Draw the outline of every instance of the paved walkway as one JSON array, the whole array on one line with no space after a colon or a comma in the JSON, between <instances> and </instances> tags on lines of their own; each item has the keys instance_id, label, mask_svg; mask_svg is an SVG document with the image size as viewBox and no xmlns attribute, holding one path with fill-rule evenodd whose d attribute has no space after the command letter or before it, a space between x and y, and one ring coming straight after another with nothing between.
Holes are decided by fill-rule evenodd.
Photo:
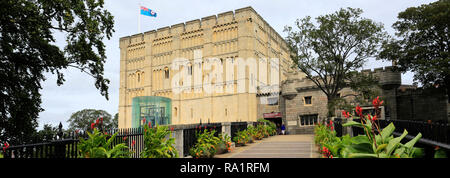
<instances>
[{"instance_id":1,"label":"paved walkway","mask_svg":"<svg viewBox=\"0 0 450 178\"><path fill-rule=\"evenodd\" d=\"M217 158L317 158L318 154L314 145L313 135L277 135L256 142L242 147L236 147L232 152L220 155L214 156Z\"/></svg>"}]
</instances>

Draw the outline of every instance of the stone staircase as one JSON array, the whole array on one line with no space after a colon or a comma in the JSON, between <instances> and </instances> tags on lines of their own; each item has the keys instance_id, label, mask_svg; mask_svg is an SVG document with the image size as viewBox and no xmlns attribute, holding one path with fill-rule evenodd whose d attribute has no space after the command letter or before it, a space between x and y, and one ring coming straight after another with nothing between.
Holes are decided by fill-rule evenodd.
<instances>
[{"instance_id":1,"label":"stone staircase","mask_svg":"<svg viewBox=\"0 0 450 178\"><path fill-rule=\"evenodd\" d=\"M289 131L289 135L293 135L308 134L314 134L314 126L302 126L304 127L300 127L290 128Z\"/></svg>"}]
</instances>

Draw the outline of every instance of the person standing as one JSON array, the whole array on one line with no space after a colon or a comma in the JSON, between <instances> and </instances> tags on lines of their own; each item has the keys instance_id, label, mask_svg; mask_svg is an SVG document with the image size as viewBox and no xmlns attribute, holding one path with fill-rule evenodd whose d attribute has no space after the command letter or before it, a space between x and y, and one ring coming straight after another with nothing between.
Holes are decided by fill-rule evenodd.
<instances>
[{"instance_id":1,"label":"person standing","mask_svg":"<svg viewBox=\"0 0 450 178\"><path fill-rule=\"evenodd\" d=\"M285 135L285 125L283 124L282 123L281 130L282 135Z\"/></svg>"}]
</instances>

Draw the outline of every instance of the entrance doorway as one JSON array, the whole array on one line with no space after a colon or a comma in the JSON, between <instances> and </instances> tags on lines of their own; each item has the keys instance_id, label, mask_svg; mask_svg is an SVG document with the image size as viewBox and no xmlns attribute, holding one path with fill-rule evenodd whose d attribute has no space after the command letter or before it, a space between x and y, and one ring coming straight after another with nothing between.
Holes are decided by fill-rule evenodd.
<instances>
[{"instance_id":1,"label":"entrance doorway","mask_svg":"<svg viewBox=\"0 0 450 178\"><path fill-rule=\"evenodd\" d=\"M274 123L275 123L276 127L277 125L277 130L280 129L281 129L282 122L282 118L265 118L265 119L270 121Z\"/></svg>"},{"instance_id":2,"label":"entrance doorway","mask_svg":"<svg viewBox=\"0 0 450 178\"><path fill-rule=\"evenodd\" d=\"M277 133L280 134L281 132L281 127L283 123L282 122L282 116L280 112L274 112L272 113L265 113L263 114L264 118L265 119L272 122L276 125Z\"/></svg>"}]
</instances>

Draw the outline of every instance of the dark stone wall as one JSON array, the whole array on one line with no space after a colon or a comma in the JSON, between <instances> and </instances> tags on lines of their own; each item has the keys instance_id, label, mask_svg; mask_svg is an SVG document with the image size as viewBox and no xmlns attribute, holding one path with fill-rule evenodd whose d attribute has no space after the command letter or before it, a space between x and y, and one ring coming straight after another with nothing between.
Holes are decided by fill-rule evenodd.
<instances>
[{"instance_id":1,"label":"dark stone wall","mask_svg":"<svg viewBox=\"0 0 450 178\"><path fill-rule=\"evenodd\" d=\"M448 100L444 90L436 89L430 88L432 89L409 89L405 91L397 91L397 115L398 119L405 120L421 120L425 121L429 120L436 121L441 120L445 120L449 121L447 114L447 108Z\"/></svg>"}]
</instances>

